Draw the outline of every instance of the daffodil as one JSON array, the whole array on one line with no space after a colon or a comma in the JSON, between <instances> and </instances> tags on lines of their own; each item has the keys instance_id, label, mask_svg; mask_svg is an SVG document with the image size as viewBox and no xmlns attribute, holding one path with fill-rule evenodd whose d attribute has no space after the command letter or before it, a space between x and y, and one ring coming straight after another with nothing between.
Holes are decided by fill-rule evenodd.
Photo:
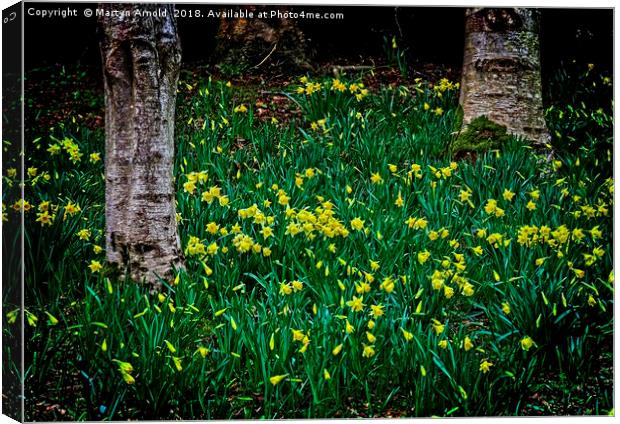
<instances>
[{"instance_id":1,"label":"daffodil","mask_svg":"<svg viewBox=\"0 0 620 424\"><path fill-rule=\"evenodd\" d=\"M379 173L373 173L371 176L371 182L374 184L378 184L383 182L383 179Z\"/></svg>"},{"instance_id":2,"label":"daffodil","mask_svg":"<svg viewBox=\"0 0 620 424\"><path fill-rule=\"evenodd\" d=\"M63 219L67 219L67 216L72 216L81 211L80 205L70 202L65 206L64 211L64 215Z\"/></svg>"},{"instance_id":3,"label":"daffodil","mask_svg":"<svg viewBox=\"0 0 620 424\"><path fill-rule=\"evenodd\" d=\"M388 293L392 293L395 287L394 279L390 276L386 276L388 277L385 277L380 286L380 288Z\"/></svg>"},{"instance_id":4,"label":"daffodil","mask_svg":"<svg viewBox=\"0 0 620 424\"><path fill-rule=\"evenodd\" d=\"M494 199L489 199L486 204L484 208L484 209L487 214L491 214L495 213L495 209L497 208L497 201Z\"/></svg>"},{"instance_id":5,"label":"daffodil","mask_svg":"<svg viewBox=\"0 0 620 424\"><path fill-rule=\"evenodd\" d=\"M335 356L336 356L342 351L343 345L344 344L340 344L336 346L332 349L332 355Z\"/></svg>"},{"instance_id":6,"label":"daffodil","mask_svg":"<svg viewBox=\"0 0 620 424\"><path fill-rule=\"evenodd\" d=\"M398 208L403 207L404 203L404 201L402 197L400 190L397 197L397 198L394 203Z\"/></svg>"},{"instance_id":7,"label":"daffodil","mask_svg":"<svg viewBox=\"0 0 620 424\"><path fill-rule=\"evenodd\" d=\"M330 373L329 373L327 369L324 369L323 372L324 379L327 380L331 379Z\"/></svg>"},{"instance_id":8,"label":"daffodil","mask_svg":"<svg viewBox=\"0 0 620 424\"><path fill-rule=\"evenodd\" d=\"M120 371L126 373L131 373L135 370L134 369L130 362L121 361L117 359L113 359L112 361L118 364L119 368Z\"/></svg>"},{"instance_id":9,"label":"daffodil","mask_svg":"<svg viewBox=\"0 0 620 424\"><path fill-rule=\"evenodd\" d=\"M363 299L362 297L353 296L352 299L346 302L347 306L349 306L354 312L358 312L363 310L365 304L362 303Z\"/></svg>"},{"instance_id":10,"label":"daffodil","mask_svg":"<svg viewBox=\"0 0 620 424\"><path fill-rule=\"evenodd\" d=\"M445 328L445 325L441 324L438 320L434 319L432 319L432 325L434 332L435 330L436 335L442 334Z\"/></svg>"},{"instance_id":11,"label":"daffodil","mask_svg":"<svg viewBox=\"0 0 620 424\"><path fill-rule=\"evenodd\" d=\"M99 271L103 268L102 264L98 261L94 260L92 260L88 267L89 267L92 273L95 273Z\"/></svg>"},{"instance_id":12,"label":"daffodil","mask_svg":"<svg viewBox=\"0 0 620 424\"><path fill-rule=\"evenodd\" d=\"M463 295L467 296L468 297L472 296L474 294L474 290L473 285L469 284L471 283L466 282L463 286L462 291Z\"/></svg>"},{"instance_id":13,"label":"daffodil","mask_svg":"<svg viewBox=\"0 0 620 424\"><path fill-rule=\"evenodd\" d=\"M494 363L488 362L486 359L481 362L479 369L481 372L485 373L489 372L490 369L493 364Z\"/></svg>"},{"instance_id":14,"label":"daffodil","mask_svg":"<svg viewBox=\"0 0 620 424\"><path fill-rule=\"evenodd\" d=\"M126 384L131 385L135 384L135 378L128 373L122 372L121 371L121 375Z\"/></svg>"},{"instance_id":15,"label":"daffodil","mask_svg":"<svg viewBox=\"0 0 620 424\"><path fill-rule=\"evenodd\" d=\"M357 217L352 220L351 220L350 224L352 229L358 231L362 230L364 226L364 221L362 220L358 217Z\"/></svg>"},{"instance_id":16,"label":"daffodil","mask_svg":"<svg viewBox=\"0 0 620 424\"><path fill-rule=\"evenodd\" d=\"M54 326L52 325L56 325L59 323L58 319L48 312L46 311L44 311L45 313L48 317L48 324Z\"/></svg>"},{"instance_id":17,"label":"daffodil","mask_svg":"<svg viewBox=\"0 0 620 424\"><path fill-rule=\"evenodd\" d=\"M376 351L375 353L374 345L369 345L363 344L364 347L363 350L362 356L368 358L369 358L375 355Z\"/></svg>"},{"instance_id":18,"label":"daffodil","mask_svg":"<svg viewBox=\"0 0 620 424\"><path fill-rule=\"evenodd\" d=\"M176 353L176 348L173 346L174 345L167 340L164 340L165 343L167 347L171 353Z\"/></svg>"},{"instance_id":19,"label":"daffodil","mask_svg":"<svg viewBox=\"0 0 620 424\"><path fill-rule=\"evenodd\" d=\"M91 231L88 229L82 229L76 233L81 240L88 240L91 236Z\"/></svg>"},{"instance_id":20,"label":"daffodil","mask_svg":"<svg viewBox=\"0 0 620 424\"><path fill-rule=\"evenodd\" d=\"M535 345L535 344L531 337L527 336L526 336L522 338L520 342L521 348L525 351L529 351L530 348Z\"/></svg>"},{"instance_id":21,"label":"daffodil","mask_svg":"<svg viewBox=\"0 0 620 424\"><path fill-rule=\"evenodd\" d=\"M209 244L206 250L207 254L211 255L215 255L217 252L219 248L216 242L212 242L214 243Z\"/></svg>"},{"instance_id":22,"label":"daffodil","mask_svg":"<svg viewBox=\"0 0 620 424\"><path fill-rule=\"evenodd\" d=\"M473 344L471 340L467 335L464 339L463 344L463 349L466 351L468 351L473 348Z\"/></svg>"},{"instance_id":23,"label":"daffodil","mask_svg":"<svg viewBox=\"0 0 620 424\"><path fill-rule=\"evenodd\" d=\"M192 194L194 193L196 189L196 185L194 181L188 181L183 184L183 188L186 193Z\"/></svg>"},{"instance_id":24,"label":"daffodil","mask_svg":"<svg viewBox=\"0 0 620 424\"><path fill-rule=\"evenodd\" d=\"M288 374L283 374L285 375L277 375L270 377L270 381L273 386L277 385L278 384L286 378L288 377Z\"/></svg>"},{"instance_id":25,"label":"daffodil","mask_svg":"<svg viewBox=\"0 0 620 424\"><path fill-rule=\"evenodd\" d=\"M371 315L375 318L377 318L384 315L384 306L380 304L378 305L371 305Z\"/></svg>"},{"instance_id":26,"label":"daffodil","mask_svg":"<svg viewBox=\"0 0 620 424\"><path fill-rule=\"evenodd\" d=\"M293 336L293 340L296 341L303 341L303 340L305 336L303 332L301 330L291 329L292 334Z\"/></svg>"},{"instance_id":27,"label":"daffodil","mask_svg":"<svg viewBox=\"0 0 620 424\"><path fill-rule=\"evenodd\" d=\"M417 255L417 259L420 264L424 264L430 257L430 253L428 250L424 250L424 251L418 253Z\"/></svg>"},{"instance_id":28,"label":"daffodil","mask_svg":"<svg viewBox=\"0 0 620 424\"><path fill-rule=\"evenodd\" d=\"M406 330L401 327L402 328L400 328L406 341L409 341L413 339L413 334L410 332Z\"/></svg>"},{"instance_id":29,"label":"daffodil","mask_svg":"<svg viewBox=\"0 0 620 424\"><path fill-rule=\"evenodd\" d=\"M505 189L502 195L503 199L507 201L511 201L515 195L515 193L508 189Z\"/></svg>"},{"instance_id":30,"label":"daffodil","mask_svg":"<svg viewBox=\"0 0 620 424\"><path fill-rule=\"evenodd\" d=\"M290 200L290 196L289 198L285 193L283 193L279 195L278 199L278 203L281 205L288 205Z\"/></svg>"},{"instance_id":31,"label":"daffodil","mask_svg":"<svg viewBox=\"0 0 620 424\"><path fill-rule=\"evenodd\" d=\"M270 227L263 227L260 232L263 236L264 239L268 239L268 238L273 236L273 229Z\"/></svg>"},{"instance_id":32,"label":"daffodil","mask_svg":"<svg viewBox=\"0 0 620 424\"><path fill-rule=\"evenodd\" d=\"M206 230L211 234L215 234L217 233L219 229L219 225L217 223L213 222L209 222L206 227Z\"/></svg>"}]
</instances>

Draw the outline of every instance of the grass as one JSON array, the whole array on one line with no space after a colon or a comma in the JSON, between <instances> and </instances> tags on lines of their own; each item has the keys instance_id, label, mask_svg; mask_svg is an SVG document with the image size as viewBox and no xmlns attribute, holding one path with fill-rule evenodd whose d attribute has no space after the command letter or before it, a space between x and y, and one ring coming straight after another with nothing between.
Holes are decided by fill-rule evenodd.
<instances>
[{"instance_id":1,"label":"grass","mask_svg":"<svg viewBox=\"0 0 620 424\"><path fill-rule=\"evenodd\" d=\"M541 386L540 376L563 376L546 384L555 396L597 379L601 356L609 357L613 325L612 217L613 183L611 176L611 105L583 104L584 113L557 113L573 106L564 99L547 110L556 152L553 162L545 162L528 145L516 139L471 161L455 162L448 154L457 116L458 85L446 80L366 89L362 77L338 80L306 76L280 89L302 113L290 119L262 114L237 95L238 86L217 80L183 80L179 86L176 135L177 215L187 269L158 296L129 281L109 280L105 265L104 226L103 133L70 116L65 123L42 131L28 153L26 186L27 318L27 419L189 419L417 416L488 416L536 413L530 398ZM603 379L592 387L598 400L582 412L605 415L612 409L611 384ZM12 223L23 206L7 198L3 217ZM584 85L597 76L590 70L573 77ZM585 135L563 147L575 127ZM4 332L18 328L6 316ZM15 177L5 174L3 184L16 184ZM53 406L43 413L38 403Z\"/></svg>"}]
</instances>

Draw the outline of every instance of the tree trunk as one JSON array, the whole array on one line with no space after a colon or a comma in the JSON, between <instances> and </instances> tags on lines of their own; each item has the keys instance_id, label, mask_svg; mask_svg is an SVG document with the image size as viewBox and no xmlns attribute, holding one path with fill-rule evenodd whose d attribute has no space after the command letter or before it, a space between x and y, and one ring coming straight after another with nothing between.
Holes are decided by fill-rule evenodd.
<instances>
[{"instance_id":1,"label":"tree trunk","mask_svg":"<svg viewBox=\"0 0 620 424\"><path fill-rule=\"evenodd\" d=\"M98 7L108 11L128 12L126 16L104 16L99 18L102 38L100 43L104 75L106 148L105 165L106 191L106 238L107 260L121 271L129 274L132 279L149 284L154 291L161 287L160 278L167 280L173 279L173 269L184 266L175 217L175 193L173 181L175 104L181 54L172 5L103 4ZM138 16L137 12L153 12L153 16Z\"/></svg>"},{"instance_id":2,"label":"tree trunk","mask_svg":"<svg viewBox=\"0 0 620 424\"><path fill-rule=\"evenodd\" d=\"M214 53L213 60L223 71L234 74L259 69L263 71L269 68L276 71L306 70L310 68L305 37L294 19L287 17L288 10L287 6L271 6L246 5L227 8L223 10L227 15L222 15L216 38L216 48ZM233 18L235 12L247 14L252 13L253 18L245 17ZM270 18L256 18L261 13L265 14ZM275 14L272 18L271 12Z\"/></svg>"},{"instance_id":3,"label":"tree trunk","mask_svg":"<svg viewBox=\"0 0 620 424\"><path fill-rule=\"evenodd\" d=\"M539 11L535 9L516 8L506 9L474 8L466 10L464 63L463 68L460 101L463 111L463 128L467 127L474 119L485 116L491 121L506 127L509 133L526 138L538 146L546 146L550 140L543 113L540 64L539 29Z\"/></svg>"}]
</instances>

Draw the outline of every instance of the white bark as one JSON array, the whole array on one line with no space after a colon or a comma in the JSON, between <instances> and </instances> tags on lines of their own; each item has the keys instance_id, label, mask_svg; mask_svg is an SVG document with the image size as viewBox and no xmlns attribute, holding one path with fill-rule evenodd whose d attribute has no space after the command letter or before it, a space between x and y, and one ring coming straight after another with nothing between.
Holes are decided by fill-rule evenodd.
<instances>
[{"instance_id":1,"label":"white bark","mask_svg":"<svg viewBox=\"0 0 620 424\"><path fill-rule=\"evenodd\" d=\"M174 123L176 96L180 62L180 42L177 34L172 5L158 5L102 4L103 8L123 9L132 12L138 9L166 10L165 16L139 17L130 12L129 16L101 17L99 21L102 32L101 46L105 88L106 172L106 244L108 261L137 281L144 281L156 289L160 286L159 278L171 280L174 268L182 267L183 260L175 217L175 192L173 182L174 146Z\"/></svg>"},{"instance_id":2,"label":"white bark","mask_svg":"<svg viewBox=\"0 0 620 424\"><path fill-rule=\"evenodd\" d=\"M522 8L504 9L475 8L466 10L466 35L460 103L463 109L463 126L467 126L473 119L483 115L494 122L506 126L510 133L529 139L536 145L543 145L549 142L549 134L544 120L540 68L539 25L539 13L537 9L526 9Z\"/></svg>"}]
</instances>

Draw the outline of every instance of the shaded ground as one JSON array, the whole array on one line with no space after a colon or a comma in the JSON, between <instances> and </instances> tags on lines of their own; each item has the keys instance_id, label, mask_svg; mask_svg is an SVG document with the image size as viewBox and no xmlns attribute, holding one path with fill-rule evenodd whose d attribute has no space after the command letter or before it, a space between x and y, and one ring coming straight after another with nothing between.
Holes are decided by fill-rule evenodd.
<instances>
[{"instance_id":1,"label":"shaded ground","mask_svg":"<svg viewBox=\"0 0 620 424\"><path fill-rule=\"evenodd\" d=\"M80 120L88 129L103 128L104 122L103 81L100 69L86 66L58 66L37 68L27 72L25 81L26 105L25 126L27 134L36 137L41 135L34 132L51 127L72 118ZM269 120L273 116L284 122L300 113L295 104L283 94L283 88L290 83L297 82L296 78L280 73L227 76L206 65L187 65L182 69L180 79L182 83L187 83L208 77L230 81L238 90L239 102L250 102L254 104L259 118L267 119L266 111L269 111ZM380 86L395 86L412 84L415 77L434 82L445 77L458 81L460 70L432 64L427 64L413 71L409 78L403 78L398 70L379 62L371 61L360 64L354 64L346 59L317 65L318 73L336 76L363 74L362 82L373 92ZM185 94L191 96L191 92Z\"/></svg>"},{"instance_id":2,"label":"shaded ground","mask_svg":"<svg viewBox=\"0 0 620 424\"><path fill-rule=\"evenodd\" d=\"M608 340L603 349L603 353L599 356L597 361L599 365L584 384L574 384L567 375L562 373L552 372L538 377L532 387L532 392L528 397L527 402L519 412L519 415L528 416L547 416L552 415L556 416L571 415L596 415L604 413L597 406L603 402L601 398L601 387L613 387L613 340Z\"/></svg>"}]
</instances>

